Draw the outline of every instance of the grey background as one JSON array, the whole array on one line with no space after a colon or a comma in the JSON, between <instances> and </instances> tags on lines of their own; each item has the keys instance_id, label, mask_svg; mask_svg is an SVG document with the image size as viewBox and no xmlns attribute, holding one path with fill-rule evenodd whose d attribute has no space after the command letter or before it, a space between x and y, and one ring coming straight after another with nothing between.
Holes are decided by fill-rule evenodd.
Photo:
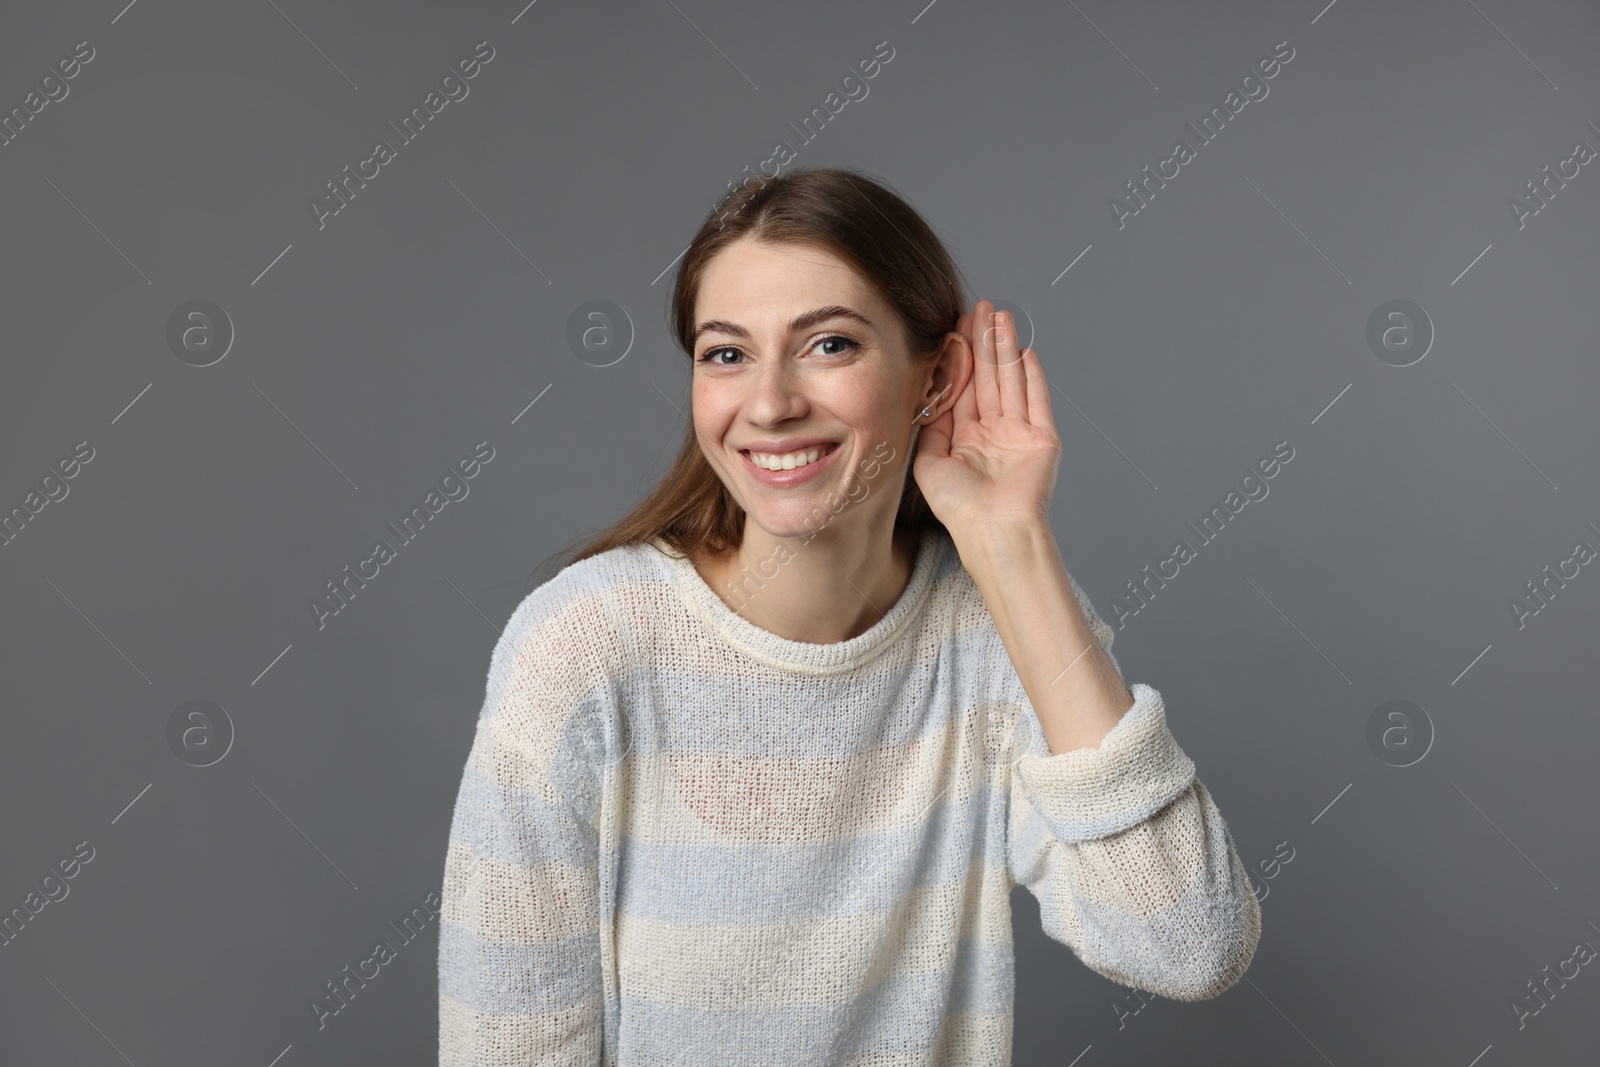
<instances>
[{"instance_id":1,"label":"grey background","mask_svg":"<svg viewBox=\"0 0 1600 1067\"><path fill-rule=\"evenodd\" d=\"M1593 1059L1600 979L1589 966L1519 1032L1510 999L1582 939L1600 948L1593 695L1600 580L1589 566L1520 630L1507 602L1600 522L1593 301L1600 177L1591 163L1519 231L1506 200L1600 124L1600 11L1577 0L1192 4L596 2L247 4L9 4L0 18L0 109L11 110L80 39L97 55L0 155L1 508L9 512L82 439L96 456L0 555L5 737L0 749L0 910L10 911L80 839L97 854L0 955L0 1061L55 1064L430 1064L436 1053L436 931L430 927L319 1033L306 1002L440 883L448 823L496 635L545 555L622 514L662 472L682 433L688 370L663 326L669 270L718 192L787 139L803 164L856 166L889 182L939 229L975 290L1029 312L1066 450L1052 514L1068 566L1109 620L1111 601L1283 439L1296 457L1116 638L1126 678L1154 684L1252 868L1286 841L1295 858L1262 882L1265 933L1248 979L1211 1003L1156 1002L1119 1021L1114 987L1040 933L1033 899L1018 889L1016 1064L1572 1064ZM483 439L497 451L469 488L320 632L306 603ZM306 203L484 39L497 54L427 129L320 231ZM1296 57L1121 231L1106 203L1283 39ZM1366 347L1368 315L1397 297L1423 306L1438 332L1426 358L1397 369ZM1391 767L1366 746L1367 716L1393 698L1425 707L1437 736L1420 764ZM194 368L167 348L166 319L191 298L223 306L238 334L221 362ZM192 698L222 705L238 734L221 762L193 768L167 748L167 718ZM567 349L567 317L591 298L617 302L636 330L626 358L599 369ZM788 130L885 39L895 57L808 146Z\"/></svg>"}]
</instances>

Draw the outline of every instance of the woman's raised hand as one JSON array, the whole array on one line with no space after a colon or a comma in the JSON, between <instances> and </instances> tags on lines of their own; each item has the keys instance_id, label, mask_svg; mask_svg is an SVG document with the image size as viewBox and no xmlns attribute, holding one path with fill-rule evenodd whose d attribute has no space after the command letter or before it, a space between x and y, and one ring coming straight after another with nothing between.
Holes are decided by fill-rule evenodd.
<instances>
[{"instance_id":1,"label":"woman's raised hand","mask_svg":"<svg viewBox=\"0 0 1600 1067\"><path fill-rule=\"evenodd\" d=\"M932 511L959 544L971 534L1012 525L1048 524L1048 513L1061 455L1061 443L1054 424L1048 388L1037 354L1030 348L1019 350L1014 318L1008 311L996 312L990 300L979 300L972 314L963 314L956 329L965 336L974 356L973 374L952 407L922 429L912 473Z\"/></svg>"}]
</instances>

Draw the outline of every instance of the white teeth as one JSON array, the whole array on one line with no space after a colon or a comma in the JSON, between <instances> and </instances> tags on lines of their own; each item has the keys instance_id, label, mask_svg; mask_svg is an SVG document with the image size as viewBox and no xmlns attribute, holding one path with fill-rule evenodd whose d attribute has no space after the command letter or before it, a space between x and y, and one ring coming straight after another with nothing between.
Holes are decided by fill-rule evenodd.
<instances>
[{"instance_id":1,"label":"white teeth","mask_svg":"<svg viewBox=\"0 0 1600 1067\"><path fill-rule=\"evenodd\" d=\"M817 461L827 450L822 447L815 447L810 449L781 455L752 451L749 454L753 462L759 467L770 470L791 470Z\"/></svg>"}]
</instances>

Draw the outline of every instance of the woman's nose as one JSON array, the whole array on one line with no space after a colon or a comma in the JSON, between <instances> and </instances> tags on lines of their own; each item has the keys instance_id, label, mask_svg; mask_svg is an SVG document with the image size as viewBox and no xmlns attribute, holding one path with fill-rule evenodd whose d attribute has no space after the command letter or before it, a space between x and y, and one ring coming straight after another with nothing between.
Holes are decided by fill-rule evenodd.
<instances>
[{"instance_id":1,"label":"woman's nose","mask_svg":"<svg viewBox=\"0 0 1600 1067\"><path fill-rule=\"evenodd\" d=\"M751 422L773 423L803 412L805 401L793 368L783 361L769 361L758 368L755 381L748 405Z\"/></svg>"}]
</instances>

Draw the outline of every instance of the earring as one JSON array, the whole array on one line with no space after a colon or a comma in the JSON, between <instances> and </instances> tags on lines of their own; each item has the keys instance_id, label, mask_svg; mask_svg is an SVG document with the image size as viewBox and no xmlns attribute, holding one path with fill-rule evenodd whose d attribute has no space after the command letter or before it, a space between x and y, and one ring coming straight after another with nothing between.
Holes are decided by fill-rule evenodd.
<instances>
[{"instance_id":1,"label":"earring","mask_svg":"<svg viewBox=\"0 0 1600 1067\"><path fill-rule=\"evenodd\" d=\"M924 406L918 414L917 418L924 418L931 415L931 411L929 406Z\"/></svg>"}]
</instances>

